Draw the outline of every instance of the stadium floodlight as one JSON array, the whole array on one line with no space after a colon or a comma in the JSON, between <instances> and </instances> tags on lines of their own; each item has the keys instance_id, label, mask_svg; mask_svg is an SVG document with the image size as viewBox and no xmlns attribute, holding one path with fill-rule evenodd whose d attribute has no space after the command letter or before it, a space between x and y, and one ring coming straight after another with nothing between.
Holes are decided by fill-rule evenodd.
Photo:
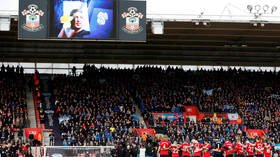
<instances>
[{"instance_id":1,"label":"stadium floodlight","mask_svg":"<svg viewBox=\"0 0 280 157\"><path fill-rule=\"evenodd\" d=\"M277 8L276 6L272 6L271 10L271 14L275 12L276 12Z\"/></svg>"},{"instance_id":2,"label":"stadium floodlight","mask_svg":"<svg viewBox=\"0 0 280 157\"><path fill-rule=\"evenodd\" d=\"M247 8L250 13L251 13L253 9L252 5L247 5Z\"/></svg>"},{"instance_id":3,"label":"stadium floodlight","mask_svg":"<svg viewBox=\"0 0 280 157\"><path fill-rule=\"evenodd\" d=\"M253 15L255 19L259 19L263 14L273 14L277 9L277 7L275 6L269 6L268 4L262 5L259 4L255 5L247 5L247 9L249 12L249 13Z\"/></svg>"},{"instance_id":4,"label":"stadium floodlight","mask_svg":"<svg viewBox=\"0 0 280 157\"><path fill-rule=\"evenodd\" d=\"M255 9L257 13L261 10L261 6L259 5L255 5Z\"/></svg>"},{"instance_id":5,"label":"stadium floodlight","mask_svg":"<svg viewBox=\"0 0 280 157\"><path fill-rule=\"evenodd\" d=\"M162 21L152 21L152 26L151 24L152 29L152 33L155 34L164 34L164 22Z\"/></svg>"},{"instance_id":6,"label":"stadium floodlight","mask_svg":"<svg viewBox=\"0 0 280 157\"><path fill-rule=\"evenodd\" d=\"M264 5L263 8L265 14L269 9L269 6L268 5Z\"/></svg>"}]
</instances>

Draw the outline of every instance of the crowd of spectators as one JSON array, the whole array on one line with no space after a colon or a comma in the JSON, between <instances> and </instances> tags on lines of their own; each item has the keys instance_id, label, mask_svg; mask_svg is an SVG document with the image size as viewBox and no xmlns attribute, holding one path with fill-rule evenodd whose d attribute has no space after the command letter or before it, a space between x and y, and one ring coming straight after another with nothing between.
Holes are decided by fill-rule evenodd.
<instances>
[{"instance_id":1,"label":"crowd of spectators","mask_svg":"<svg viewBox=\"0 0 280 157\"><path fill-rule=\"evenodd\" d=\"M151 116L150 112L182 112L183 110L182 106L187 105L194 105L198 106L199 110L203 112L218 113L239 113L244 119L245 124L248 128L257 129L268 129L271 123L279 120L275 114L280 111L279 102L279 76L277 73L269 72L251 72L233 69L226 71L222 70L210 71L201 70L197 71L184 71L178 68L176 69L169 68L165 71L160 68L142 67L136 69L134 75L137 75L138 79L134 79L135 96L140 107L143 112L143 116L147 119Z\"/></svg>"},{"instance_id":2,"label":"crowd of spectators","mask_svg":"<svg viewBox=\"0 0 280 157\"><path fill-rule=\"evenodd\" d=\"M97 70L91 69L93 70L85 75L76 77L72 76L59 75L54 78L53 83L55 100L56 112L59 116L61 135L61 139L64 145L111 145L117 141L121 140L125 141L129 139L134 127L139 127L139 122L133 119L133 115L136 111L134 102L130 91L127 87L129 83L128 78L124 77L125 72L117 71L118 70L102 69Z\"/></svg>"},{"instance_id":3,"label":"crowd of spectators","mask_svg":"<svg viewBox=\"0 0 280 157\"><path fill-rule=\"evenodd\" d=\"M138 105L144 119L147 123L149 127L159 127L162 132L170 137L171 141L176 141L180 142L188 140L195 139L202 141L206 139L212 142L217 141L223 142L227 138L235 140L238 135L244 142L247 137L245 129L261 129L265 130L267 138L270 138L273 143L280 143L279 129L279 110L280 88L279 84L280 80L279 74L275 72L255 72L243 71L239 69L229 69L226 71L222 69L211 71L202 70L194 71L185 71L179 68L168 68L165 70L155 67L138 67L132 70L124 69L97 68L94 66L85 65L83 74L76 76L57 75L53 81L54 92L56 99L56 112L61 119L60 124L61 135L64 145L115 145L124 152L115 152L122 153L135 148L139 149L143 143L142 139L136 136L133 132L134 128L141 127L139 123L132 118L136 111L135 105ZM243 124L228 124L228 121L223 121L222 124L215 124L213 121L205 119L196 123L187 120L186 124L181 122L175 125L171 122L166 122L163 126L159 120L154 121L152 114L154 112L172 112L183 113L185 105L196 105L201 112L214 113L237 113L242 117ZM153 139L151 143L156 143L158 139ZM145 147L148 147L149 142L145 142Z\"/></svg>"},{"instance_id":4,"label":"crowd of spectators","mask_svg":"<svg viewBox=\"0 0 280 157\"><path fill-rule=\"evenodd\" d=\"M23 130L28 124L27 109L26 98L25 79L23 73L23 68L18 66L16 68L2 65L0 75L0 131L1 129L0 136L0 151L1 157L16 157L25 154L26 156L30 155L29 146L23 142Z\"/></svg>"},{"instance_id":5,"label":"crowd of spectators","mask_svg":"<svg viewBox=\"0 0 280 157\"><path fill-rule=\"evenodd\" d=\"M140 79L134 79L135 96L145 118L150 121L151 117L150 112L184 112L183 106L188 105L194 105L198 106L199 110L205 112L214 113L212 112L223 113L221 112L233 113L237 112L238 100L233 94L235 93L235 86L230 85L232 82L232 76L227 76L232 72L218 71L209 72L205 71L183 71L183 69L175 68L177 69L169 68L165 70L160 68L140 67L135 70L135 76Z\"/></svg>"}]
</instances>

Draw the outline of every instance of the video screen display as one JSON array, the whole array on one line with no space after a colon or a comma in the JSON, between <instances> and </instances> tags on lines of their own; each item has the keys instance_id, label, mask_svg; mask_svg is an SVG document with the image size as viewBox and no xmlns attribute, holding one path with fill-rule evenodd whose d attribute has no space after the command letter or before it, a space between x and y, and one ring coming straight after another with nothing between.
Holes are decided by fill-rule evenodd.
<instances>
[{"instance_id":1,"label":"video screen display","mask_svg":"<svg viewBox=\"0 0 280 157\"><path fill-rule=\"evenodd\" d=\"M53 0L53 18L50 35L53 38L79 38L92 39L90 38L97 39L107 39L115 37L114 25L115 19L114 21L115 14L114 16L115 10L115 4L114 0L86 0L82 1L62 0Z\"/></svg>"},{"instance_id":2,"label":"video screen display","mask_svg":"<svg viewBox=\"0 0 280 157\"><path fill-rule=\"evenodd\" d=\"M146 1L140 0L19 0L19 27L18 37L19 39L34 40L44 40L48 39L53 40L99 40L130 41L146 41Z\"/></svg>"}]
</instances>

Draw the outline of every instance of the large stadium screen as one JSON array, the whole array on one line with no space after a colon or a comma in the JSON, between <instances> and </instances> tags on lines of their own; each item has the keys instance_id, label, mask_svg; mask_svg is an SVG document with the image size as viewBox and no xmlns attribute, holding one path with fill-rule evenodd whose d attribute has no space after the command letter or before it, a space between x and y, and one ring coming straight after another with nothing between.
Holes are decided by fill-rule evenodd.
<instances>
[{"instance_id":1,"label":"large stadium screen","mask_svg":"<svg viewBox=\"0 0 280 157\"><path fill-rule=\"evenodd\" d=\"M29 39L33 40L35 39L78 40L107 40L130 41L146 41L146 1L138 0L140 1L130 0L21 0L19 4L19 30L18 35L19 39Z\"/></svg>"}]
</instances>

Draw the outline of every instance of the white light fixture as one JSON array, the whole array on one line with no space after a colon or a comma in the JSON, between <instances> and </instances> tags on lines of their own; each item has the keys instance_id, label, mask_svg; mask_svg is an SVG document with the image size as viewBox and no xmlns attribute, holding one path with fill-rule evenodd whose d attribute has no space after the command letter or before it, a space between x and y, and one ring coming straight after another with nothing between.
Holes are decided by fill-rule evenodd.
<instances>
[{"instance_id":1,"label":"white light fixture","mask_svg":"<svg viewBox=\"0 0 280 157\"><path fill-rule=\"evenodd\" d=\"M8 17L0 17L0 31L10 31L10 18Z\"/></svg>"},{"instance_id":2,"label":"white light fixture","mask_svg":"<svg viewBox=\"0 0 280 157\"><path fill-rule=\"evenodd\" d=\"M152 33L155 34L164 34L164 22L162 21L153 21L151 24L152 29Z\"/></svg>"},{"instance_id":3,"label":"white light fixture","mask_svg":"<svg viewBox=\"0 0 280 157\"><path fill-rule=\"evenodd\" d=\"M191 20L196 26L197 24L197 26L201 24L201 25L208 26L210 23L210 19L193 19Z\"/></svg>"},{"instance_id":4,"label":"white light fixture","mask_svg":"<svg viewBox=\"0 0 280 157\"><path fill-rule=\"evenodd\" d=\"M268 22L269 21L261 20L251 20L250 23L252 26L257 27L265 27L265 26Z\"/></svg>"}]
</instances>

